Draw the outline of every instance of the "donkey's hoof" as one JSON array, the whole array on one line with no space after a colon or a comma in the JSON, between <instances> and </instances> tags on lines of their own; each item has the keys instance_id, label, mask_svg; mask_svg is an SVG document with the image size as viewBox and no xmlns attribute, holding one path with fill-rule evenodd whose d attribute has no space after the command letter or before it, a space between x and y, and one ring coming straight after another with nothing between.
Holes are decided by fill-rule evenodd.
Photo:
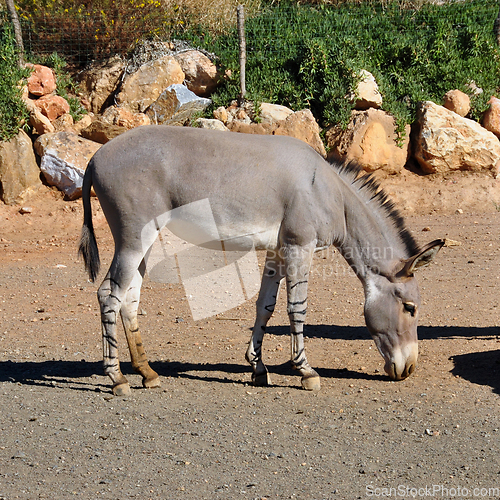
<instances>
[{"instance_id":1,"label":"donkey's hoof","mask_svg":"<svg viewBox=\"0 0 500 500\"><path fill-rule=\"evenodd\" d=\"M313 376L306 376L302 377L301 382L302 386L305 390L312 391L319 391L321 386L320 377L317 375Z\"/></svg>"},{"instance_id":2,"label":"donkey's hoof","mask_svg":"<svg viewBox=\"0 0 500 500\"><path fill-rule=\"evenodd\" d=\"M126 383L120 383L114 386L112 390L113 390L113 395L118 396L126 397L131 395L131 391L130 386L128 382L124 382Z\"/></svg>"},{"instance_id":3,"label":"donkey's hoof","mask_svg":"<svg viewBox=\"0 0 500 500\"><path fill-rule=\"evenodd\" d=\"M144 388L150 389L153 388L157 388L161 386L161 382L159 377L157 375L156 377L148 379L144 378L142 383Z\"/></svg>"},{"instance_id":4,"label":"donkey's hoof","mask_svg":"<svg viewBox=\"0 0 500 500\"><path fill-rule=\"evenodd\" d=\"M256 386L270 386L271 384L270 376L268 372L258 375L252 374L252 384Z\"/></svg>"}]
</instances>

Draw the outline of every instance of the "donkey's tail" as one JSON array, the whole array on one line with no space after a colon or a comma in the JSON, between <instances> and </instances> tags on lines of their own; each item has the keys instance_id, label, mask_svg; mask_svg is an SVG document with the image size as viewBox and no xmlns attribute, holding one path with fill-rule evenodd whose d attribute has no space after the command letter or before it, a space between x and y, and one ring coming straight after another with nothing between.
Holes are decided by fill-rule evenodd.
<instances>
[{"instance_id":1,"label":"donkey's tail","mask_svg":"<svg viewBox=\"0 0 500 500\"><path fill-rule=\"evenodd\" d=\"M95 236L92 220L91 199L92 176L93 168L93 161L91 160L88 165L83 179L82 194L84 214L84 218L79 245L78 254L82 256L84 261L85 267L89 275L91 281L94 282L96 277L99 272L100 265L100 261L97 243Z\"/></svg>"}]
</instances>

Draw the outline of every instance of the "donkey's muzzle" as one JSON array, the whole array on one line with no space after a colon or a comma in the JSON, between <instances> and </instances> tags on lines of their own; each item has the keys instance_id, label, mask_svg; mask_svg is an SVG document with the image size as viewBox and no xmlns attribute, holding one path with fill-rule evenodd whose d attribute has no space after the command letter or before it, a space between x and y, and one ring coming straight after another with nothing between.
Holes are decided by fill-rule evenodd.
<instances>
[{"instance_id":1,"label":"donkey's muzzle","mask_svg":"<svg viewBox=\"0 0 500 500\"><path fill-rule=\"evenodd\" d=\"M392 355L390 359L386 361L384 369L391 379L396 381L405 379L415 371L418 357L418 348L417 343L402 350L399 350Z\"/></svg>"}]
</instances>

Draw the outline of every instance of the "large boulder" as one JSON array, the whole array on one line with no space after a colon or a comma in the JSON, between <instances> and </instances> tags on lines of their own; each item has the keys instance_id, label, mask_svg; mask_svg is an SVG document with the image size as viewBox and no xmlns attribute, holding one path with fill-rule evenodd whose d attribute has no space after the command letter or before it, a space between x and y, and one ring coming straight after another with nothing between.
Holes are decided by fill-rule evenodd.
<instances>
[{"instance_id":1,"label":"large boulder","mask_svg":"<svg viewBox=\"0 0 500 500\"><path fill-rule=\"evenodd\" d=\"M370 172L382 170L390 175L399 172L407 162L410 130L410 126L406 127L405 134L402 143L398 143L398 138L395 131L396 125L393 117L382 110L371 108L364 111L353 111L348 125L345 130L339 126L335 126L326 132L327 144L330 150L329 156L341 160L356 161L365 171Z\"/></svg>"},{"instance_id":2,"label":"large boulder","mask_svg":"<svg viewBox=\"0 0 500 500\"><path fill-rule=\"evenodd\" d=\"M496 136L474 121L461 117L455 113L430 101L422 102L418 111L417 120L417 131L413 139L414 155L423 171L427 173L446 173L452 171L464 171L488 173L494 176L498 175L500 163L500 142Z\"/></svg>"},{"instance_id":3,"label":"large boulder","mask_svg":"<svg viewBox=\"0 0 500 500\"><path fill-rule=\"evenodd\" d=\"M185 125L194 114L204 111L211 103L210 99L199 97L182 84L175 84L170 86L159 96L157 100L148 107L145 112L152 124L177 125Z\"/></svg>"},{"instance_id":4,"label":"large boulder","mask_svg":"<svg viewBox=\"0 0 500 500\"><path fill-rule=\"evenodd\" d=\"M82 94L89 102L89 110L96 114L102 112L114 94L118 86L125 67L125 61L118 55L98 64L92 65L89 70L85 71L82 76L80 82L80 86Z\"/></svg>"},{"instance_id":5,"label":"large boulder","mask_svg":"<svg viewBox=\"0 0 500 500\"><path fill-rule=\"evenodd\" d=\"M75 199L81 195L83 178L84 173L88 162L102 145L68 132L59 132L52 134L46 134L38 138L35 142L35 150L41 158L40 168L48 184L55 186L65 194L68 199Z\"/></svg>"},{"instance_id":6,"label":"large boulder","mask_svg":"<svg viewBox=\"0 0 500 500\"><path fill-rule=\"evenodd\" d=\"M0 141L0 197L4 203L11 205L22 202L24 196L34 189L41 185L40 176L40 170L37 164L30 137L24 131L20 131L15 137L8 141Z\"/></svg>"},{"instance_id":7,"label":"large boulder","mask_svg":"<svg viewBox=\"0 0 500 500\"><path fill-rule=\"evenodd\" d=\"M173 56L167 55L143 65L135 72L125 78L121 86L120 91L116 97L117 104L127 108L133 112L143 112L153 103L157 100L162 92L170 86L174 84L180 84L184 81L185 75L176 59Z\"/></svg>"},{"instance_id":8,"label":"large boulder","mask_svg":"<svg viewBox=\"0 0 500 500\"><path fill-rule=\"evenodd\" d=\"M39 97L53 93L56 89L56 79L53 71L48 67L36 64L27 64L27 67L34 70L28 78L27 83L28 90L30 94L36 97Z\"/></svg>"},{"instance_id":9,"label":"large boulder","mask_svg":"<svg viewBox=\"0 0 500 500\"><path fill-rule=\"evenodd\" d=\"M217 87L220 79L220 75L215 64L205 55L199 51L195 50L189 50L178 53L174 56L185 75L185 79L184 83L186 87L200 97L209 97Z\"/></svg>"}]
</instances>

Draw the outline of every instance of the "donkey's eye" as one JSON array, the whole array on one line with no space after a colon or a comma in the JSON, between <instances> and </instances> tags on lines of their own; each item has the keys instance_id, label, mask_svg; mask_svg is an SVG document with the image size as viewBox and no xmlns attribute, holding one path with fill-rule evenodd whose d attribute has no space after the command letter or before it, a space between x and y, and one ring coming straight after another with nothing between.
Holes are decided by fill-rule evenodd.
<instances>
[{"instance_id":1,"label":"donkey's eye","mask_svg":"<svg viewBox=\"0 0 500 500\"><path fill-rule=\"evenodd\" d=\"M403 305L405 310L411 314L411 316L414 316L416 311L416 307L414 303L412 302L405 302Z\"/></svg>"}]
</instances>

